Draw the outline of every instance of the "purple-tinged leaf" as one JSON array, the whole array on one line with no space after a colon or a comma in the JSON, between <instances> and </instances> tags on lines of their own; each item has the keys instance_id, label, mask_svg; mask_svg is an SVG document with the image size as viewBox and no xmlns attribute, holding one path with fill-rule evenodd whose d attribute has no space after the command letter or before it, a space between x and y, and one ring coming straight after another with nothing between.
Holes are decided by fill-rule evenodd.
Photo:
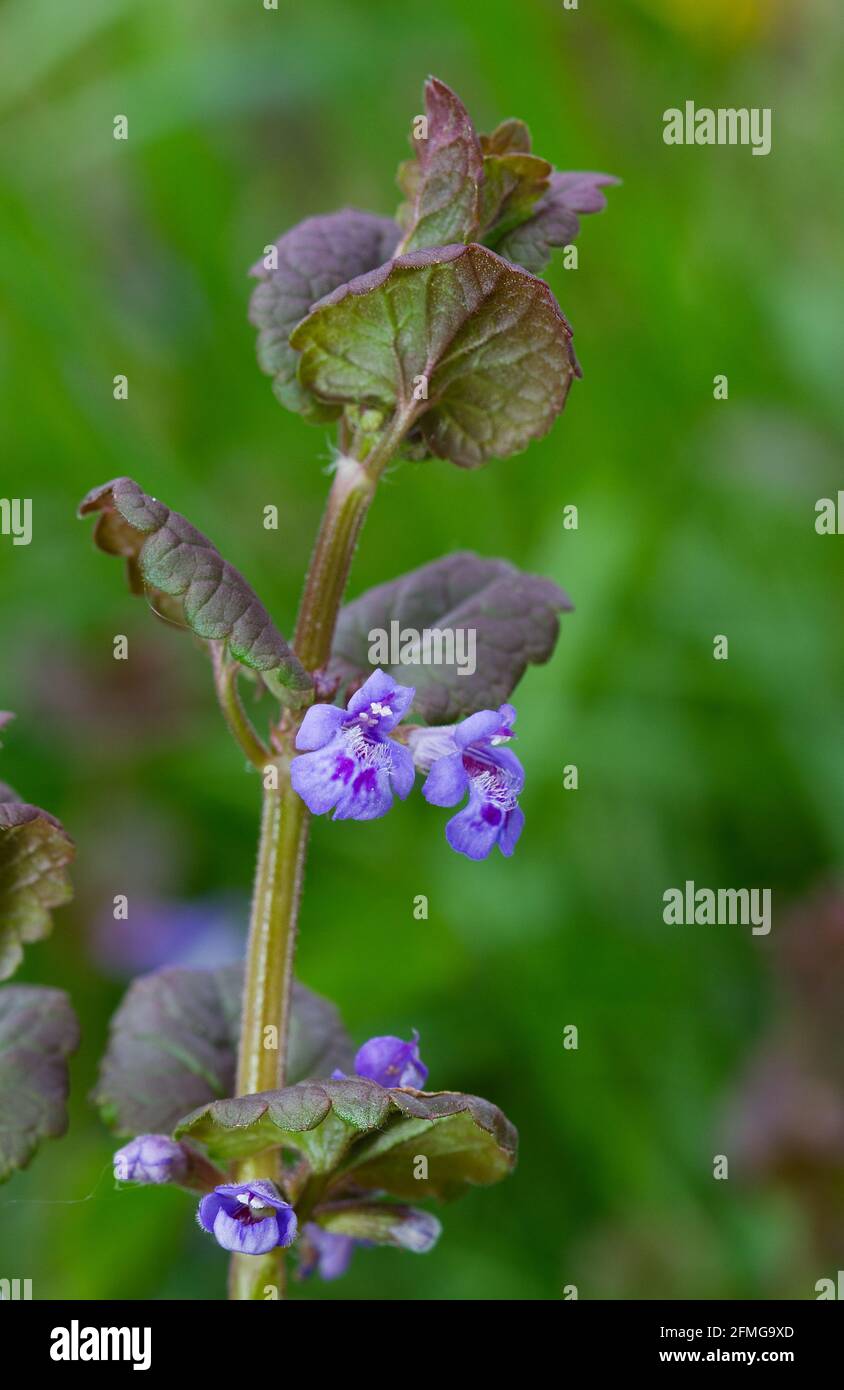
<instances>
[{"instance_id":1,"label":"purple-tinged leaf","mask_svg":"<svg viewBox=\"0 0 844 1390\"><path fill-rule=\"evenodd\" d=\"M120 1135L166 1132L190 1109L216 1097L226 1097L234 1088L244 969L240 964L209 971L175 967L161 970L134 981L114 1016L94 1098L106 1122ZM335 1068L349 1066L353 1050L334 1005L296 983L293 996L288 1066L291 1079L330 1074Z\"/></svg>"},{"instance_id":2,"label":"purple-tinged leaf","mask_svg":"<svg viewBox=\"0 0 844 1390\"><path fill-rule=\"evenodd\" d=\"M10 787L0 783L0 979L6 979L16 970L22 959L24 945L42 939L51 929L51 910L67 903L73 895L67 868L75 853L75 846L59 821L40 808L21 802Z\"/></svg>"},{"instance_id":3,"label":"purple-tinged leaf","mask_svg":"<svg viewBox=\"0 0 844 1390\"><path fill-rule=\"evenodd\" d=\"M288 341L293 327L309 313L313 305L336 287L382 264L393 254L401 234L396 222L349 208L336 213L309 218L282 235L275 243L273 263L268 266L265 258L254 265L250 273L261 282L253 292L250 304L250 322L258 329L257 350L260 368L273 378L273 390L282 404L316 422L336 417L340 407L320 403L300 386L296 374L298 356Z\"/></svg>"},{"instance_id":4,"label":"purple-tinged leaf","mask_svg":"<svg viewBox=\"0 0 844 1390\"><path fill-rule=\"evenodd\" d=\"M549 189L536 206L531 217L501 237L493 236L494 244L501 255L533 274L540 274L550 259L552 248L568 246L576 237L580 228L579 215L602 211L606 206L606 199L601 188L620 184L620 180L607 174L584 172L554 172L551 176Z\"/></svg>"},{"instance_id":5,"label":"purple-tinged leaf","mask_svg":"<svg viewBox=\"0 0 844 1390\"><path fill-rule=\"evenodd\" d=\"M572 332L547 285L480 245L454 245L402 256L332 292L293 332L290 343L301 353L299 381L319 399L337 404L361 403L397 412L408 430L417 429L430 452L468 468L523 450L532 439L544 436L563 407L572 379L578 370L571 343Z\"/></svg>"},{"instance_id":6,"label":"purple-tinged leaf","mask_svg":"<svg viewBox=\"0 0 844 1390\"><path fill-rule=\"evenodd\" d=\"M43 1139L60 1137L67 1128L66 1102L69 1088L67 1058L79 1045L79 1027L67 994L59 989L25 985L4 987L0 992L0 1180L6 1180L15 1170L25 1167Z\"/></svg>"},{"instance_id":7,"label":"purple-tinged leaf","mask_svg":"<svg viewBox=\"0 0 844 1390\"><path fill-rule=\"evenodd\" d=\"M244 578L219 553L212 543L183 517L147 494L130 478L120 478L91 491L79 506L80 517L96 512L95 542L106 553L126 557L130 590L137 595L146 591L154 609L170 620L183 623L202 639L225 642L229 653L244 666L259 672L269 690L284 703L298 705L309 702L313 682Z\"/></svg>"},{"instance_id":8,"label":"purple-tinged leaf","mask_svg":"<svg viewBox=\"0 0 844 1390\"><path fill-rule=\"evenodd\" d=\"M399 168L398 183L407 200L399 210L398 219L404 230L401 253L472 240L477 232L481 215L480 190L483 178L483 162L479 140L467 111L455 93L439 79L429 77L425 86L427 138L412 138L415 157Z\"/></svg>"},{"instance_id":9,"label":"purple-tinged leaf","mask_svg":"<svg viewBox=\"0 0 844 1390\"><path fill-rule=\"evenodd\" d=\"M531 217L538 202L548 191L552 168L547 162L529 153L510 152L505 154L485 155L480 240L493 247L510 231Z\"/></svg>"},{"instance_id":10,"label":"purple-tinged leaf","mask_svg":"<svg viewBox=\"0 0 844 1390\"><path fill-rule=\"evenodd\" d=\"M406 1198L433 1197L448 1199L459 1195L470 1185L492 1183L507 1175L516 1163L517 1132L498 1108L478 1097L452 1092L427 1093L410 1089L386 1089L373 1082L355 1078L306 1084L208 1104L182 1119L173 1134L205 1146L212 1161L223 1163L278 1147L299 1153L314 1174L331 1180L326 1190L331 1198L362 1189ZM428 1158L428 1177L417 1176L419 1155Z\"/></svg>"},{"instance_id":11,"label":"purple-tinged leaf","mask_svg":"<svg viewBox=\"0 0 844 1390\"><path fill-rule=\"evenodd\" d=\"M396 679L416 687L413 711L430 724L450 723L483 709L495 708L508 699L529 664L541 664L551 657L559 632L558 613L573 608L567 595L553 581L521 571L505 560L484 558L469 552L457 552L367 591L343 607L339 616L329 671L345 687L358 686L378 663ZM376 633L387 634L389 659L400 653L400 661L369 661ZM474 633L475 671L468 673L469 634ZM415 633L423 636L422 644L411 645ZM431 634L426 650L424 633ZM452 658L450 664L442 659L443 654Z\"/></svg>"}]
</instances>

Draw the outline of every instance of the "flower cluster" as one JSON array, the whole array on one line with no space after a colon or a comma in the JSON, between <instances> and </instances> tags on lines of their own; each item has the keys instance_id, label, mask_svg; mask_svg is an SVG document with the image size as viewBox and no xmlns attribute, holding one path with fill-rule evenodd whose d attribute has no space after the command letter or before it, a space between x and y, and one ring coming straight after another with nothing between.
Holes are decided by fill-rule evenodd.
<instances>
[{"instance_id":1,"label":"flower cluster","mask_svg":"<svg viewBox=\"0 0 844 1390\"><path fill-rule=\"evenodd\" d=\"M415 688L400 685L378 668L343 708L317 703L307 711L295 740L300 753L291 763L291 785L315 815L334 809L334 819L370 820L381 816L391 809L394 793L404 800L412 788L417 768L427 774L422 790L429 804L451 808L468 796L467 804L446 824L446 838L454 850L473 860L485 860L495 845L507 856L512 854L525 822L517 800L524 784L523 766L507 745L514 736L515 709L509 704L475 713L456 725L433 728L407 726L404 743L391 736L412 706Z\"/></svg>"},{"instance_id":2,"label":"flower cluster","mask_svg":"<svg viewBox=\"0 0 844 1390\"><path fill-rule=\"evenodd\" d=\"M273 1181L257 1178L249 1182L219 1184L201 1198L196 1221L227 1251L253 1255L263 1255L277 1246L289 1247L298 1235L298 1219L292 1204L284 1199ZM113 1155L115 1179L147 1184L182 1183L187 1175L190 1157L184 1145L160 1133L137 1136ZM385 1087L423 1087L429 1072L420 1055L418 1032L408 1041L388 1035L371 1038L356 1052L354 1074ZM299 1271L302 1279L317 1271L322 1279L334 1279L346 1272L355 1246L366 1246L372 1242L327 1231L315 1221L307 1221L301 1233ZM402 1208L403 1221L397 1225L393 1243L418 1254L432 1249L440 1233L440 1223L430 1213ZM335 1070L334 1077L344 1079L344 1073Z\"/></svg>"}]
</instances>

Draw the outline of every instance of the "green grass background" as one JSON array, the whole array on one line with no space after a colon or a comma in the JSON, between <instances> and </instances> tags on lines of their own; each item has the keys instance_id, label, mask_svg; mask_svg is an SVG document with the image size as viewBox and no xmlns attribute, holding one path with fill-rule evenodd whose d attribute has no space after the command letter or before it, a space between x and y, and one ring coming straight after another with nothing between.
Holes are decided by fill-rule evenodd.
<instances>
[{"instance_id":1,"label":"green grass background","mask_svg":"<svg viewBox=\"0 0 844 1390\"><path fill-rule=\"evenodd\" d=\"M755 1044L776 1021L772 944L787 904L836 871L844 855L841 605L844 539L814 534L814 502L842 485L840 74L843 16L834 1L583 0L575 13L556 0L430 0L402 7L382 0L282 0L276 13L254 0L7 0L0 11L0 268L3 444L0 495L34 498L35 538L27 549L0 537L0 706L19 712L2 753L1 776L61 817L78 841L77 897L18 977L69 988L84 1023L84 1044L73 1064L72 1129L0 1192L0 1275L33 1278L35 1298L220 1298L226 1258L193 1224L191 1204L181 1192L113 1192L107 1165L113 1144L85 1099L121 987L100 968L89 924L115 894L247 894L253 863L259 793L220 727L201 654L125 595L118 565L96 553L74 507L87 488L125 472L192 519L248 577L288 633L326 487L331 438L283 412L255 364L246 268L296 219L349 204L391 214L398 198L393 179L429 70L456 87L483 129L512 114L529 121L537 151L564 168L604 169L623 178L604 216L584 219L578 271L551 271L585 373L551 434L523 455L470 474L439 462L402 466L382 486L353 569L351 593L459 547L502 556L561 581L576 602L550 666L529 672L517 694L527 827L515 858L471 865L446 849L442 814L415 798L375 825L315 825L298 959L301 979L337 1000L356 1039L419 1027L433 1085L477 1091L500 1103L521 1130L521 1164L511 1181L452 1206L434 1254L361 1251L343 1284L306 1287L305 1297L385 1299L556 1299L573 1282L584 1297L809 1297L816 1278L801 1201L769 1186L712 1181L726 1103ZM737 927L666 928L661 894L689 877L706 886L771 886L776 923L769 939ZM690 99L700 106L772 106L774 152L663 146L662 111ZM128 634L134 661L115 673L113 634ZM115 373L129 375L129 401L112 400ZM564 764L578 764L580 789L562 790ZM112 140L115 114L129 116L129 142ZM729 661L712 660L714 635L729 636ZM279 532L262 529L268 502L280 507ZM712 400L717 373L729 376L729 401ZM429 921L411 915L418 893L429 895ZM563 528L565 505L578 505L580 529ZM581 1033L576 1053L561 1047L569 1023Z\"/></svg>"}]
</instances>

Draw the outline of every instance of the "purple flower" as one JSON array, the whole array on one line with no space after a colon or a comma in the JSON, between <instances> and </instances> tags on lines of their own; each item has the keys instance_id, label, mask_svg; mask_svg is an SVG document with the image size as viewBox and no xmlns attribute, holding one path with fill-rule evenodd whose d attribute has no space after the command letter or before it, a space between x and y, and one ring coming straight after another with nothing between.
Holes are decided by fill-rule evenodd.
<instances>
[{"instance_id":1,"label":"purple flower","mask_svg":"<svg viewBox=\"0 0 844 1390\"><path fill-rule=\"evenodd\" d=\"M436 1244L442 1230L440 1221L432 1214L423 1210L383 1203L375 1205L342 1203L335 1209L341 1217L346 1216L361 1234L353 1236L330 1232L315 1222L306 1222L299 1251L299 1276L306 1279L316 1270L323 1280L337 1279L346 1273L355 1247L369 1247L376 1244L389 1245L417 1254L428 1253ZM367 1232L371 1233L372 1239L367 1238Z\"/></svg>"},{"instance_id":2,"label":"purple flower","mask_svg":"<svg viewBox=\"0 0 844 1390\"><path fill-rule=\"evenodd\" d=\"M179 1183L186 1178L189 1167L188 1155L182 1145L165 1135L149 1134L136 1137L114 1154L114 1178L120 1181L150 1184Z\"/></svg>"},{"instance_id":3,"label":"purple flower","mask_svg":"<svg viewBox=\"0 0 844 1390\"><path fill-rule=\"evenodd\" d=\"M315 1270L321 1279L329 1281L342 1277L347 1271L355 1246L362 1243L350 1237L332 1234L313 1222L307 1222L304 1228L299 1267L300 1278L308 1278Z\"/></svg>"},{"instance_id":4,"label":"purple flower","mask_svg":"<svg viewBox=\"0 0 844 1390\"><path fill-rule=\"evenodd\" d=\"M241 960L243 955L241 923L245 905L236 897L210 897L189 901L147 900L130 894L132 905L130 919L115 926L112 903L90 921L89 948L98 969L120 978L132 977L164 965L177 965L192 968L213 968Z\"/></svg>"},{"instance_id":5,"label":"purple flower","mask_svg":"<svg viewBox=\"0 0 844 1390\"><path fill-rule=\"evenodd\" d=\"M518 796L524 784L524 771L518 759L505 745L512 737L516 713L512 705L502 704L497 711L487 710L475 713L452 728L414 731L411 738L418 762L430 769L422 790L429 803L440 806L455 806L468 791L469 803L446 825L446 837L452 848L474 860L486 859L496 843L504 855L511 856L524 824L524 815L518 804Z\"/></svg>"},{"instance_id":6,"label":"purple flower","mask_svg":"<svg viewBox=\"0 0 844 1390\"><path fill-rule=\"evenodd\" d=\"M415 1030L412 1040L407 1042L390 1035L372 1038L362 1045L355 1057L355 1075L374 1081L385 1087L408 1087L419 1089L423 1087L428 1075L428 1069L420 1058L418 1043L419 1035Z\"/></svg>"},{"instance_id":7,"label":"purple flower","mask_svg":"<svg viewBox=\"0 0 844 1390\"><path fill-rule=\"evenodd\" d=\"M218 1186L201 1200L196 1218L203 1229L213 1234L218 1243L226 1250L255 1255L263 1254L277 1246L290 1246L297 1234L297 1218L292 1206L281 1198L275 1184L267 1180L259 1179L245 1184L227 1184Z\"/></svg>"},{"instance_id":8,"label":"purple flower","mask_svg":"<svg viewBox=\"0 0 844 1390\"><path fill-rule=\"evenodd\" d=\"M415 692L414 688L401 686L379 669L374 672L349 702L346 710L323 703L312 706L306 713L296 738L296 747L304 752L291 761L291 781L294 789L314 814L322 814L334 807L334 819L370 820L384 815L392 807L393 793L404 799L412 789L415 773L411 751L387 737L410 708Z\"/></svg>"}]
</instances>

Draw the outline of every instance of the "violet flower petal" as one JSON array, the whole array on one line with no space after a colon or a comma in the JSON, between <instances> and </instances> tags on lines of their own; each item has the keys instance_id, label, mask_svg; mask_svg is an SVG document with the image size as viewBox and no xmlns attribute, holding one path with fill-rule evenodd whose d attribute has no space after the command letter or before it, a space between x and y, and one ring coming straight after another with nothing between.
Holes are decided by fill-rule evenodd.
<instances>
[{"instance_id":1,"label":"violet flower petal","mask_svg":"<svg viewBox=\"0 0 844 1390\"><path fill-rule=\"evenodd\" d=\"M266 1253L279 1244L279 1232L277 1218L273 1214L258 1222L248 1223L237 1219L221 1207L216 1216L213 1227L213 1234L219 1245L226 1251L257 1255Z\"/></svg>"},{"instance_id":2,"label":"violet flower petal","mask_svg":"<svg viewBox=\"0 0 844 1390\"><path fill-rule=\"evenodd\" d=\"M414 1033L412 1040L406 1041L390 1035L376 1037L369 1040L360 1048L355 1057L355 1071L357 1075L372 1080L385 1087L412 1087L421 1090L427 1078L428 1071L419 1054L418 1033Z\"/></svg>"},{"instance_id":3,"label":"violet flower petal","mask_svg":"<svg viewBox=\"0 0 844 1390\"><path fill-rule=\"evenodd\" d=\"M393 790L400 799L405 799L412 790L415 779L415 769L413 757L408 748L393 741L389 741L392 766L390 777Z\"/></svg>"},{"instance_id":4,"label":"violet flower petal","mask_svg":"<svg viewBox=\"0 0 844 1390\"><path fill-rule=\"evenodd\" d=\"M473 790L468 805L447 823L445 832L448 842L454 850L476 861L484 860L493 848L504 826L506 812Z\"/></svg>"},{"instance_id":5,"label":"violet flower petal","mask_svg":"<svg viewBox=\"0 0 844 1390\"><path fill-rule=\"evenodd\" d=\"M501 853L508 857L512 855L525 823L525 816L520 807L516 806L506 816L498 842Z\"/></svg>"},{"instance_id":6,"label":"violet flower petal","mask_svg":"<svg viewBox=\"0 0 844 1390\"><path fill-rule=\"evenodd\" d=\"M439 759L433 764L422 788L423 795L430 804L446 807L454 806L462 799L469 787L469 778L463 764L463 758L459 752Z\"/></svg>"},{"instance_id":7,"label":"violet flower petal","mask_svg":"<svg viewBox=\"0 0 844 1390\"><path fill-rule=\"evenodd\" d=\"M410 708L415 694L415 687L408 687L397 684L394 679L379 668L374 671L350 700L347 707L347 714L353 718L370 710L373 705L385 706L389 713L382 716L379 726L382 732L389 732L398 724Z\"/></svg>"},{"instance_id":8,"label":"violet flower petal","mask_svg":"<svg viewBox=\"0 0 844 1390\"><path fill-rule=\"evenodd\" d=\"M322 703L309 707L296 736L296 748L303 751L311 751L322 748L335 737L345 717L344 711L333 705Z\"/></svg>"}]
</instances>

